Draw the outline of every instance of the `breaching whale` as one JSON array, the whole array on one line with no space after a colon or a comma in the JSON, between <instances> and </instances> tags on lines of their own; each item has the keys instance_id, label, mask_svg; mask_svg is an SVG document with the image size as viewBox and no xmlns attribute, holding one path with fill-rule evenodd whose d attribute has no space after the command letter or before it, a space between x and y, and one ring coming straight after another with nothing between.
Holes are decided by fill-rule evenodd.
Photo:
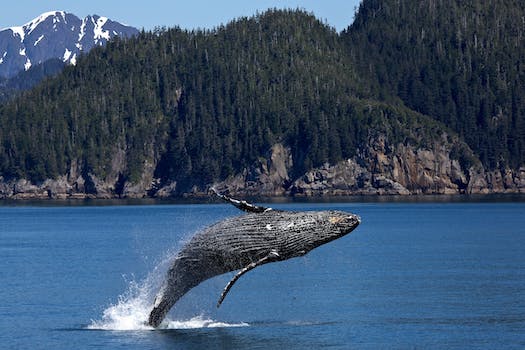
<instances>
[{"instance_id":1,"label":"breaching whale","mask_svg":"<svg viewBox=\"0 0 525 350\"><path fill-rule=\"evenodd\" d=\"M304 255L313 249L343 236L354 230L360 223L360 216L340 211L303 211L299 212L276 210L255 205L213 191L220 197L245 212L246 214L222 220L197 234L187 243L175 257L162 286L155 298L154 305L149 317L148 324L154 327L158 327L172 306L187 292L209 278L229 272L239 270L224 289L217 304L218 308L234 283L245 273L261 265L272 262L281 261Z\"/></svg>"}]
</instances>

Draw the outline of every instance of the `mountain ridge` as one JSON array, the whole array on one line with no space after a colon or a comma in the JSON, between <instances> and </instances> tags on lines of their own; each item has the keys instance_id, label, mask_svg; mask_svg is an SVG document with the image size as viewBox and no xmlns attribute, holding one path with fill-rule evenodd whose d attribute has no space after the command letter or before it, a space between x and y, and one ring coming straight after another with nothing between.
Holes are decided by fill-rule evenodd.
<instances>
[{"instance_id":1,"label":"mountain ridge","mask_svg":"<svg viewBox=\"0 0 525 350\"><path fill-rule=\"evenodd\" d=\"M0 134L0 196L12 198L81 198L160 197L204 195L210 185L244 195L314 195L525 192L525 166L510 168L508 163L492 169L479 159L479 149L471 148L452 127L430 116L410 109L400 100L372 91L374 84L365 85L360 77L368 77L356 63L343 37L302 11L269 11L251 18L242 18L211 31L185 31L178 28L141 33L132 40L117 40L82 57L75 67L68 67L59 75L0 108L0 117L4 124ZM374 3L364 0L367 7Z\"/></svg>"},{"instance_id":2,"label":"mountain ridge","mask_svg":"<svg viewBox=\"0 0 525 350\"><path fill-rule=\"evenodd\" d=\"M111 20L109 18L96 15L89 15L82 19L73 14L62 11L49 11L40 15L23 25L5 28L0 31L0 77L10 78L22 71L43 63L52 58L60 59L67 64L75 64L80 54L88 51L94 47L106 44L108 40L116 36L127 38L138 34L138 30Z\"/></svg>"}]
</instances>

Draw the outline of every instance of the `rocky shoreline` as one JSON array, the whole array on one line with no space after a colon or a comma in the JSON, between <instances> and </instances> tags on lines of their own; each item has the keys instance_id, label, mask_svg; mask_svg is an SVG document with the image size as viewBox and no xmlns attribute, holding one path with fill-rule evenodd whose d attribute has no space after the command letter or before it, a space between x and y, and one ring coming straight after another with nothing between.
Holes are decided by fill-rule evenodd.
<instances>
[{"instance_id":1,"label":"rocky shoreline","mask_svg":"<svg viewBox=\"0 0 525 350\"><path fill-rule=\"evenodd\" d=\"M436 187L418 188L411 191L395 180L377 174L371 175L365 172L359 172L357 177L350 179L346 178L355 170L351 160L347 160L347 164L327 165L309 172L296 181L288 188L282 186L270 188L264 184L259 188L252 182L243 183L239 185L238 178L229 179L224 182L209 185L204 188L195 188L190 192L175 194L176 183L160 188L155 194L151 195L149 190L119 194L114 190L114 186L104 183L94 192L83 192L76 190L75 185L59 180L47 180L40 184L34 184L24 179L15 181L0 182L0 199L21 200L74 200L97 199L133 199L150 198L155 199L198 198L207 197L210 193L209 189L213 186L234 196L243 197L316 197L374 196L448 195L499 194L525 194L525 169L521 168L517 177L513 172L505 177L498 172L491 172L487 174L476 173L465 189L461 185L446 186L446 182L442 179L438 178L433 181ZM494 179L497 183L489 183L487 179Z\"/></svg>"},{"instance_id":2,"label":"rocky shoreline","mask_svg":"<svg viewBox=\"0 0 525 350\"><path fill-rule=\"evenodd\" d=\"M309 197L371 195L429 195L525 193L525 166L518 169L505 168L486 172L480 162L475 162L467 169L461 165L460 161L450 156L456 140L449 140L445 134L440 142L426 148L418 148L402 144L390 145L384 137L380 136L371 139L366 148L362 150L354 157L332 165L326 164L308 171L300 177L292 178L290 174L293 165L293 161L290 149L281 144L275 144L267 154L252 165L236 175L219 182L207 185L202 188L195 186L190 191L184 192L178 191L176 182L163 183L153 177L154 164L145 164L142 178L137 184L123 181L116 168L113 175L105 179L100 179L92 174L83 174L75 165L68 174L56 179L50 179L36 184L24 179L14 180L5 180L0 176L0 199L107 199L130 198L187 198L208 196L210 186L239 197ZM116 158L123 158L117 154Z\"/></svg>"}]
</instances>

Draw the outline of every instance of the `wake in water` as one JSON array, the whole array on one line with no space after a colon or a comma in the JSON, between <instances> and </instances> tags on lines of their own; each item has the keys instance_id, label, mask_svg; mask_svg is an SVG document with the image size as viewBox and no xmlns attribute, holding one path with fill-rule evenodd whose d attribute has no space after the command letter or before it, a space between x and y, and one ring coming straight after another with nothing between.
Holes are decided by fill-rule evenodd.
<instances>
[{"instance_id":1,"label":"wake in water","mask_svg":"<svg viewBox=\"0 0 525 350\"><path fill-rule=\"evenodd\" d=\"M131 280L128 290L124 294L120 295L116 304L110 306L104 310L101 320L92 320L92 323L86 327L92 330L109 330L116 331L139 330L155 330L147 322L152 307L153 293L157 289L160 277L164 275L164 266L170 263L169 257L159 264L141 284ZM187 329L204 328L227 327L244 327L249 325L246 323L225 323L209 319L201 315L186 320L171 320L167 317L157 329Z\"/></svg>"}]
</instances>

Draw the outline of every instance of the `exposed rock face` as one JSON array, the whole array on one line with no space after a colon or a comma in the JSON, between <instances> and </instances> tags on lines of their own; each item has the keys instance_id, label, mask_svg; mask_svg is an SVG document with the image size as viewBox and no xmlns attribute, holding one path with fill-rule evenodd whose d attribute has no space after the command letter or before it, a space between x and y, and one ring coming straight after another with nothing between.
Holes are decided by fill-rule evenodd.
<instances>
[{"instance_id":1,"label":"exposed rock face","mask_svg":"<svg viewBox=\"0 0 525 350\"><path fill-rule=\"evenodd\" d=\"M308 196L362 194L410 194L409 190L397 182L382 175L378 174L373 175L365 168L361 166L353 159L349 159L332 166L326 164L319 168L314 169L308 172L303 176L295 181L290 188L290 193L294 195Z\"/></svg>"},{"instance_id":2,"label":"exposed rock face","mask_svg":"<svg viewBox=\"0 0 525 350\"><path fill-rule=\"evenodd\" d=\"M178 183L174 181L159 188L158 186L158 182L154 183L153 187L155 190L155 197L158 198L167 198L176 196L177 184Z\"/></svg>"},{"instance_id":3,"label":"exposed rock face","mask_svg":"<svg viewBox=\"0 0 525 350\"><path fill-rule=\"evenodd\" d=\"M141 178L135 183L130 182L123 174L126 164L126 154L124 150L120 148L115 150L110 169L105 177L101 178L91 173L84 170L79 162L72 162L68 174L55 179L49 179L40 184L34 184L24 179L19 180L5 181L0 175L0 198L25 199L74 199L97 198L103 199L120 198L141 198L146 197L152 186L155 164L148 162L144 162L141 174ZM151 149L151 159L154 159L153 154L153 150Z\"/></svg>"},{"instance_id":4,"label":"exposed rock face","mask_svg":"<svg viewBox=\"0 0 525 350\"><path fill-rule=\"evenodd\" d=\"M313 195L384 194L396 194L400 195L415 194L452 194L465 193L468 185L468 176L461 167L458 160L451 159L450 154L452 146L446 139L446 134L442 142L431 150L399 144L395 146L389 146L383 136L370 138L367 148L362 150L359 156L339 163L333 166L326 164L319 168L311 170L293 183L290 190L292 194Z\"/></svg>"},{"instance_id":5,"label":"exposed rock face","mask_svg":"<svg viewBox=\"0 0 525 350\"><path fill-rule=\"evenodd\" d=\"M146 197L151 190L155 182L154 179L155 162L149 161L151 160L146 160L143 164L143 166L140 179L137 183L133 183L129 181L124 181L123 188L120 195L125 198L142 198ZM152 147L149 150L149 155L148 159L154 159L154 151Z\"/></svg>"},{"instance_id":6,"label":"exposed rock face","mask_svg":"<svg viewBox=\"0 0 525 350\"><path fill-rule=\"evenodd\" d=\"M224 181L215 186L220 191L227 189L232 193L242 196L258 195L261 196L282 196L287 194L287 188L290 183L290 179L289 172L293 165L291 153L290 149L285 147L281 144L275 144L265 158L260 158L254 165L235 176L230 177Z\"/></svg>"},{"instance_id":7,"label":"exposed rock face","mask_svg":"<svg viewBox=\"0 0 525 350\"><path fill-rule=\"evenodd\" d=\"M452 149L459 141L444 134L439 141L427 148L402 144L390 145L383 135L370 137L367 146L359 151L356 156L333 165L325 164L309 171L301 177L291 180L289 176L293 163L290 150L281 145L275 145L269 156L243 172L216 185L217 188L239 196L256 195L270 196L281 195L307 196L368 195L451 194L506 193L525 193L525 166L515 171L508 169L486 172L479 161L467 169L462 167L459 160L451 158Z\"/></svg>"},{"instance_id":8,"label":"exposed rock face","mask_svg":"<svg viewBox=\"0 0 525 350\"><path fill-rule=\"evenodd\" d=\"M293 162L291 150L281 144L275 144L266 155L238 174L212 185L218 189L239 197L258 196L394 195L430 194L525 193L525 166L515 170L505 168L487 172L478 161L465 170L460 161L451 157L452 150L458 141L446 135L429 147L417 147L405 144L391 145L383 135L370 136L368 144L353 157L335 164L325 164L309 171L298 178L290 178ZM73 163L67 175L38 184L33 184L26 180L6 181L0 176L0 198L31 199L58 198L141 198L149 196L164 198L179 195L176 182L161 184L154 176L155 162L154 149L149 150L152 161L143 163L142 177L133 183L122 174L126 166L125 150L115 150L111 168L103 179L83 170L80 164ZM207 188L194 188L185 196L202 196L207 194Z\"/></svg>"}]
</instances>

